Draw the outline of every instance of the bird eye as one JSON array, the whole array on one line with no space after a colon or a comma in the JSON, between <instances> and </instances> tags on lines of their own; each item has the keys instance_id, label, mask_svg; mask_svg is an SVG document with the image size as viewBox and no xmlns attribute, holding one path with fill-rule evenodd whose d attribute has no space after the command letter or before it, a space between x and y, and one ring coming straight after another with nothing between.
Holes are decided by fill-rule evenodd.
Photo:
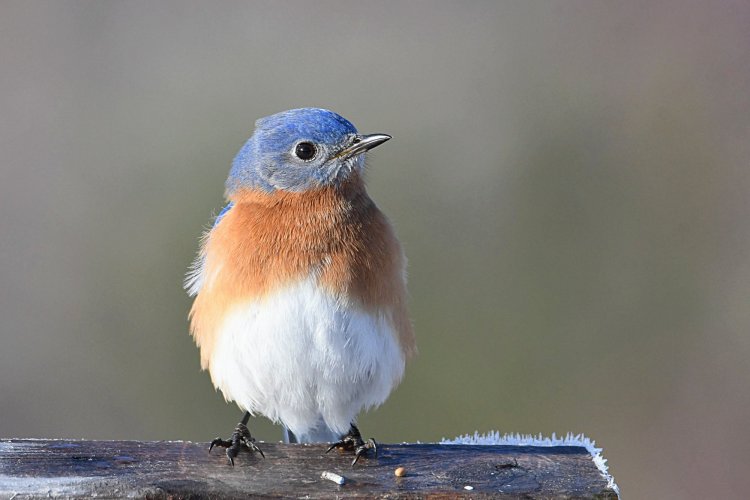
<instances>
[{"instance_id":1,"label":"bird eye","mask_svg":"<svg viewBox=\"0 0 750 500\"><path fill-rule=\"evenodd\" d=\"M304 161L308 161L312 159L316 154L317 150L314 144L310 142L302 142L297 144L295 148L295 155L300 159Z\"/></svg>"}]
</instances>

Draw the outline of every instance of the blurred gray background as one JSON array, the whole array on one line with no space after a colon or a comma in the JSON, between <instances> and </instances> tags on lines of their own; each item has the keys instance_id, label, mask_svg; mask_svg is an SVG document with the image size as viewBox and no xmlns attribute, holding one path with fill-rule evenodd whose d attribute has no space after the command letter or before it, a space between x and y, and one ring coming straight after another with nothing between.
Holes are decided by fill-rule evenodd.
<instances>
[{"instance_id":1,"label":"blurred gray background","mask_svg":"<svg viewBox=\"0 0 750 500\"><path fill-rule=\"evenodd\" d=\"M191 302L180 286L203 228L222 204L223 183L231 161L259 117L293 107L316 106L337 110L365 132L389 132L395 138L370 158L369 192L394 222L409 257L411 301L420 350L403 383L383 407L360 418L365 433L385 442L434 440L476 430L534 433L582 432L598 441L626 498L720 498L746 495L750 412L750 169L750 5L746 2L672 2L188 2L2 1L0 14L0 437L206 440L228 433L241 415L212 388L188 332L186 316ZM259 417L251 427L262 440L279 440L280 430Z\"/></svg>"}]
</instances>

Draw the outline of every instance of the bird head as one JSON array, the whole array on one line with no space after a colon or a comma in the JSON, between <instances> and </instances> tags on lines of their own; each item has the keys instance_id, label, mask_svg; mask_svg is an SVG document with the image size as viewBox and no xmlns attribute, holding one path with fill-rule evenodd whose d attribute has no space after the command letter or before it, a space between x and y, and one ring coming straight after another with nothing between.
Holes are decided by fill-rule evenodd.
<instances>
[{"instance_id":1,"label":"bird head","mask_svg":"<svg viewBox=\"0 0 750 500\"><path fill-rule=\"evenodd\" d=\"M390 139L390 135L382 134L360 135L352 123L335 113L324 109L312 108L302 108L282 112L258 120L253 134L234 159L226 185L229 194L243 188L258 189L268 192L280 190L298 192L312 189L339 185L364 168L364 153Z\"/></svg>"}]
</instances>

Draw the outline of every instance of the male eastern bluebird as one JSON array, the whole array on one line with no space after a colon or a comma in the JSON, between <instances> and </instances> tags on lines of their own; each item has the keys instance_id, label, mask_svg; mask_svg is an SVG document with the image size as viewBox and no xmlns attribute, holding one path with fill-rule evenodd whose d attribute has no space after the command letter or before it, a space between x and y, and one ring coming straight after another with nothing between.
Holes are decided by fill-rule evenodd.
<instances>
[{"instance_id":1,"label":"male eastern bluebird","mask_svg":"<svg viewBox=\"0 0 750 500\"><path fill-rule=\"evenodd\" d=\"M355 424L358 412L382 404L402 378L407 360L417 351L407 308L405 257L391 225L366 192L363 177L366 152L392 138L385 134L361 135L348 120L326 109L305 108L286 111L257 120L255 132L235 157L226 184L227 204L203 239L201 249L185 284L195 298L190 314L192 335L200 349L202 369L208 369L214 386L246 412L229 440L215 439L210 446L224 446L231 464L241 449L259 451L246 426L250 414L261 414L284 426L286 442L333 442L329 450L338 447L355 451L353 465L366 450L377 451L374 439L364 442Z\"/></svg>"}]
</instances>

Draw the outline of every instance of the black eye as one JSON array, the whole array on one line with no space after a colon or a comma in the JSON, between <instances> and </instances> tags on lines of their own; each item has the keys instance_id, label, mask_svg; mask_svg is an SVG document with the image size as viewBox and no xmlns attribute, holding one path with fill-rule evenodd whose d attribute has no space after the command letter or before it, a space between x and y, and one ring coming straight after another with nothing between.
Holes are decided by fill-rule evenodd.
<instances>
[{"instance_id":1,"label":"black eye","mask_svg":"<svg viewBox=\"0 0 750 500\"><path fill-rule=\"evenodd\" d=\"M309 142L302 142L297 144L295 148L295 155L302 160L306 161L310 160L315 156L316 152L316 148L314 144Z\"/></svg>"}]
</instances>

